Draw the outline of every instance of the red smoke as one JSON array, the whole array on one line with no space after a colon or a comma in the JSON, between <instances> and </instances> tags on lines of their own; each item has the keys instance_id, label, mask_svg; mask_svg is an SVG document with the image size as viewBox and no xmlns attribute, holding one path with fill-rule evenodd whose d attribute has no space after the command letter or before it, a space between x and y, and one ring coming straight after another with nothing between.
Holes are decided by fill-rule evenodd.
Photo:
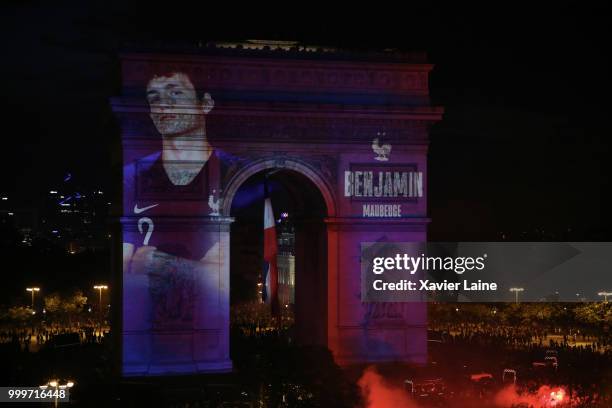
<instances>
[{"instance_id":1,"label":"red smoke","mask_svg":"<svg viewBox=\"0 0 612 408\"><path fill-rule=\"evenodd\" d=\"M535 408L546 408L568 406L566 405L569 401L569 397L564 389L560 387L550 387L546 385L541 386L535 393L529 393L519 394L513 384L501 390L495 397L495 404L500 407L511 407L518 404L526 404Z\"/></svg>"},{"instance_id":2,"label":"red smoke","mask_svg":"<svg viewBox=\"0 0 612 408\"><path fill-rule=\"evenodd\" d=\"M398 407L407 408L419 408L417 404L411 400L406 391L399 387L387 383L374 367L368 367L364 372L358 382L361 392L367 408L394 408Z\"/></svg>"},{"instance_id":3,"label":"red smoke","mask_svg":"<svg viewBox=\"0 0 612 408\"><path fill-rule=\"evenodd\" d=\"M419 406L401 386L394 385L385 380L378 372L375 367L370 366L363 373L357 383L360 389L366 408L419 408ZM542 385L535 393L519 392L513 384L499 391L495 396L493 402L496 407L503 408L510 408L522 404L531 408L561 408L571 406L569 395L563 387ZM447 401L448 407L461 406L476 406L484 404L483 400L462 400L460 396L455 402Z\"/></svg>"}]
</instances>

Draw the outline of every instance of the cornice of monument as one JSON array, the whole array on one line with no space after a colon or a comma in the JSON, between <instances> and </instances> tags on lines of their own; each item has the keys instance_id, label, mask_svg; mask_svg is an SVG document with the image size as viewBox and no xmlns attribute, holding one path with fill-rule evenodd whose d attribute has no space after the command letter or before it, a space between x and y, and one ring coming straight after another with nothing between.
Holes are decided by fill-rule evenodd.
<instances>
[{"instance_id":1,"label":"cornice of monument","mask_svg":"<svg viewBox=\"0 0 612 408\"><path fill-rule=\"evenodd\" d=\"M182 54L189 55L192 59L194 55L245 56L262 58L307 59L359 61L372 62L389 62L423 64L427 64L427 56L425 52L413 51L406 51L390 48L378 50L366 50L342 48L326 45L319 45L302 43L298 41L290 41L255 39L222 41L204 41L200 40L175 42L165 41L134 43L125 44L123 48L123 54L145 53L178 55Z\"/></svg>"}]
</instances>

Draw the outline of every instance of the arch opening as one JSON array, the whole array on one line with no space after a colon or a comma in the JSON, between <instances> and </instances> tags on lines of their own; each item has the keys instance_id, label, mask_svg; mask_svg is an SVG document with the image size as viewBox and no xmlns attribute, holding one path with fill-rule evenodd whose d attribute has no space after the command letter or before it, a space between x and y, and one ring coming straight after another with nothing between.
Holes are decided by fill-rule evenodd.
<instances>
[{"instance_id":1,"label":"arch opening","mask_svg":"<svg viewBox=\"0 0 612 408\"><path fill-rule=\"evenodd\" d=\"M231 227L230 242L230 292L231 352L234 363L239 366L247 351L265 343L267 338L305 345L327 345L327 238L324 220L328 213L328 206L324 196L311 179L298 171L285 168L272 168L259 171L245 178L233 194L228 213L235 219ZM264 283L263 246L264 184L267 184L268 195L272 203L277 237L280 317L271 316L269 305L261 302Z\"/></svg>"}]
</instances>

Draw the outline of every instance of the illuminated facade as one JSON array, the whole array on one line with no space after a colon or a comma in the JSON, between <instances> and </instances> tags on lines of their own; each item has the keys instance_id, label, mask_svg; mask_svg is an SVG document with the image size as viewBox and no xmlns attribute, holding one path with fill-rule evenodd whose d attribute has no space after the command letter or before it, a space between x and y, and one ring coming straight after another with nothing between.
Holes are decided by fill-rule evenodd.
<instances>
[{"instance_id":1,"label":"illuminated facade","mask_svg":"<svg viewBox=\"0 0 612 408\"><path fill-rule=\"evenodd\" d=\"M279 301L280 305L289 305L295 303L295 233L293 227L289 221L287 213L282 213L277 225L278 235L278 252L277 260L279 287Z\"/></svg>"},{"instance_id":2,"label":"illuminated facade","mask_svg":"<svg viewBox=\"0 0 612 408\"><path fill-rule=\"evenodd\" d=\"M281 305L295 304L295 256L289 253L282 253L278 255L279 293L279 301Z\"/></svg>"},{"instance_id":3,"label":"illuminated facade","mask_svg":"<svg viewBox=\"0 0 612 408\"><path fill-rule=\"evenodd\" d=\"M123 153L123 204L121 210L122 293L121 334L123 376L150 375L232 370L229 354L229 266L231 208L238 189L251 177L274 169L305 206L295 219L295 313L297 338L301 343L326 345L340 364L382 361L426 362L426 304L362 304L360 290L360 242L426 240L427 214L427 154L429 126L441 119L442 110L429 105L428 75L432 67L420 55L387 53L360 55L333 50L312 50L284 45L277 49L207 47L188 54L132 53L121 56L123 94L111 102L121 129Z\"/></svg>"},{"instance_id":4,"label":"illuminated facade","mask_svg":"<svg viewBox=\"0 0 612 408\"><path fill-rule=\"evenodd\" d=\"M47 192L45 204L40 215L40 221L37 228L40 235L56 245L61 245L70 254L75 254L87 250L103 250L108 248L109 232L106 224L110 202L108 196L100 189L80 189L73 185L71 179L67 179Z\"/></svg>"}]
</instances>

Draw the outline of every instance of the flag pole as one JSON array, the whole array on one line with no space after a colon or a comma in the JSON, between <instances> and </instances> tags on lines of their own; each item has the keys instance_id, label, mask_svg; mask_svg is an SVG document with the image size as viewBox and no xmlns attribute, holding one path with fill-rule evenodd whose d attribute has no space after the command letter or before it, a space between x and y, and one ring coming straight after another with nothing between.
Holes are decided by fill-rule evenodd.
<instances>
[{"instance_id":1,"label":"flag pole","mask_svg":"<svg viewBox=\"0 0 612 408\"><path fill-rule=\"evenodd\" d=\"M270 296L268 284L269 275L270 271L267 265L264 271L263 282L263 290L262 295L264 292L266 297L262 296L262 303L270 303L269 295ZM269 193L268 186L269 172L264 172L263 195L264 217L264 226L263 224L264 236L266 227L265 222L266 202ZM265 257L265 248L266 242L265 237L262 243L262 253L264 257L264 263L266 262Z\"/></svg>"},{"instance_id":2,"label":"flag pole","mask_svg":"<svg viewBox=\"0 0 612 408\"><path fill-rule=\"evenodd\" d=\"M272 317L276 322L277 329L280 333L282 326L281 308L279 304L278 293L278 272L276 259L270 259L268 263L274 265L268 267L266 278L266 282L270 282L269 286L266 290L266 302L270 303ZM270 200L270 212L272 212L271 200L269 196L269 177L280 170L272 170L264 174L264 214L267 210L268 200ZM277 244L276 239L276 233L274 233L273 243L268 242L267 244L276 248ZM271 228L276 228L273 212L269 218L271 218L272 226ZM266 250L266 243L264 238L264 255ZM274 250L274 258L278 255ZM266 225L264 225L264 232L266 228ZM274 270L274 275L270 276Z\"/></svg>"}]
</instances>

